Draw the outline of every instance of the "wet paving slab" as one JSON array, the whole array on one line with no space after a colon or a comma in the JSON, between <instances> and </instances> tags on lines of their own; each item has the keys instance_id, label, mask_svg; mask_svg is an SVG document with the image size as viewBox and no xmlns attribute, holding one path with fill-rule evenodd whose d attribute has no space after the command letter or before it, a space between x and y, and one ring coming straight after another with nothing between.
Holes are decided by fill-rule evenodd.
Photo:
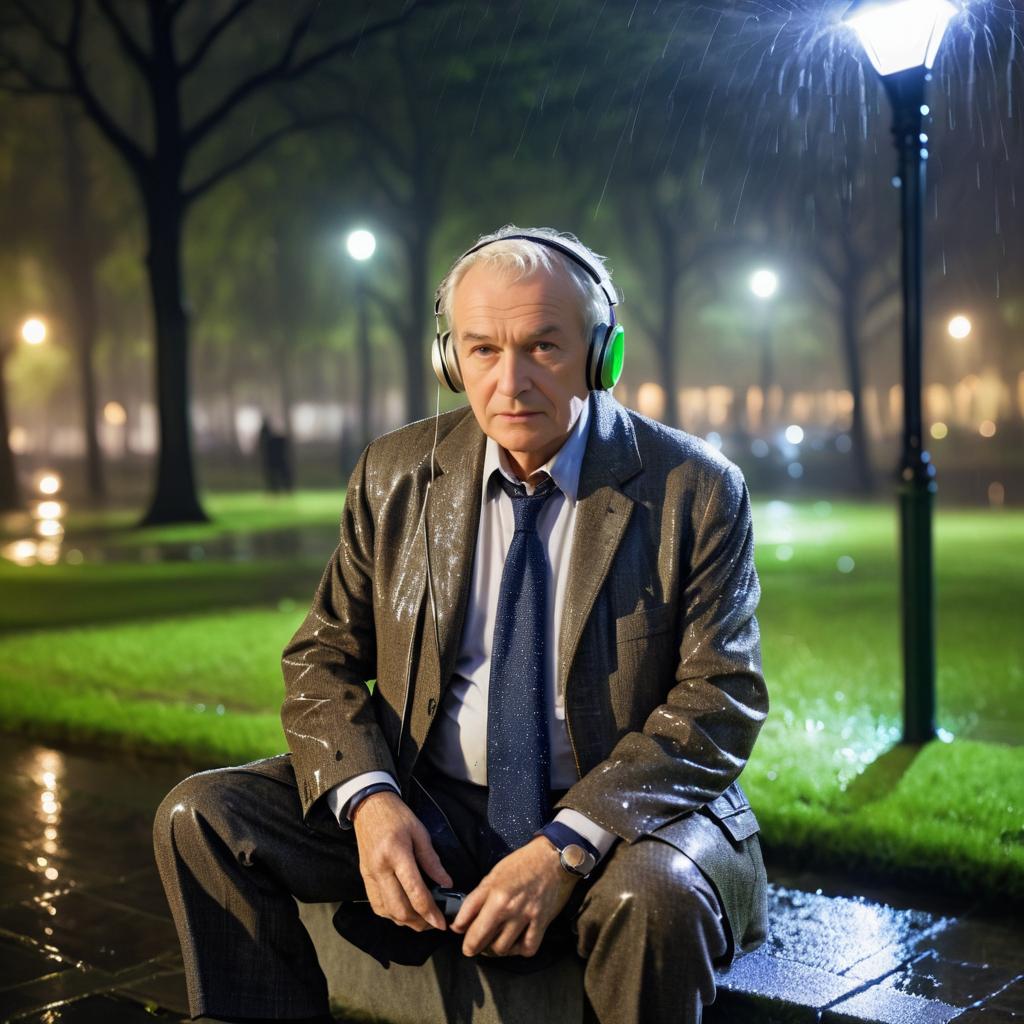
<instances>
[{"instance_id":1,"label":"wet paving slab","mask_svg":"<svg viewBox=\"0 0 1024 1024\"><path fill-rule=\"evenodd\" d=\"M188 1021L189 1015L180 948L153 858L152 825L157 806L170 789L189 774L215 765L176 763L130 755L47 745L0 733L5 772L0 772L0 1021L48 1024L81 1022ZM1024 927L1018 909L946 898L940 893L907 891L835 875L806 874L770 868L770 936L764 945L718 974L718 998L704 1013L709 1024L797 1022L923 1024L1024 1022Z\"/></svg>"}]
</instances>

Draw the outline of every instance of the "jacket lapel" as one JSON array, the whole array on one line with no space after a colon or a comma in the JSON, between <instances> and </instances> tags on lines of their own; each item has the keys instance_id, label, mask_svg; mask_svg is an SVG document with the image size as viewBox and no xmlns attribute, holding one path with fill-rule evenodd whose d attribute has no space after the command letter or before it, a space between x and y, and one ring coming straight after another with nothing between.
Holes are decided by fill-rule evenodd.
<instances>
[{"instance_id":1,"label":"jacket lapel","mask_svg":"<svg viewBox=\"0 0 1024 1024\"><path fill-rule=\"evenodd\" d=\"M642 465L631 420L622 406L608 392L592 391L591 398L591 420L578 488L576 518L560 631L561 636L557 686L564 699L569 670L575 658L582 634L598 593L605 581L632 514L636 502L621 490L620 485L641 470Z\"/></svg>"},{"instance_id":2,"label":"jacket lapel","mask_svg":"<svg viewBox=\"0 0 1024 1024\"><path fill-rule=\"evenodd\" d=\"M438 443L435 456L438 472L430 488L426 514L426 527L430 542L430 566L437 616L441 664L436 666L439 696L445 690L456 658L471 587L473 563L479 524L486 436L479 426L471 408L467 408L465 417ZM433 639L427 632L422 649L433 662L435 656ZM427 592L427 613L424 619L424 629L431 630L430 596Z\"/></svg>"}]
</instances>

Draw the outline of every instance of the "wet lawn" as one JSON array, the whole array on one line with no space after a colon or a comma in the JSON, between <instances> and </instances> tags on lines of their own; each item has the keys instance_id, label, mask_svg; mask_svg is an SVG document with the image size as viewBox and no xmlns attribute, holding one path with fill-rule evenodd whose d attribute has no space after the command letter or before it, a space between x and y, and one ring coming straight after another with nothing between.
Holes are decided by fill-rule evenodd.
<instances>
[{"instance_id":1,"label":"wet lawn","mask_svg":"<svg viewBox=\"0 0 1024 1024\"><path fill-rule=\"evenodd\" d=\"M756 503L755 532L762 596L758 616L772 709L742 779L761 821L767 854L800 864L855 868L908 881L930 881L958 891L1024 893L1024 717L1024 653L1019 627L1024 587L1024 516L1014 512L938 509L936 528L939 740L916 752L898 746L902 685L895 508L888 505ZM116 747L142 747L191 756L205 763L234 763L286 749L279 722L281 650L302 619L332 547L338 516L330 500L302 527L312 539L300 557L243 560L113 561L25 568L0 563L0 725L47 738L82 737ZM207 544L213 538L192 535L188 543ZM117 548L116 532L104 542Z\"/></svg>"}]
</instances>

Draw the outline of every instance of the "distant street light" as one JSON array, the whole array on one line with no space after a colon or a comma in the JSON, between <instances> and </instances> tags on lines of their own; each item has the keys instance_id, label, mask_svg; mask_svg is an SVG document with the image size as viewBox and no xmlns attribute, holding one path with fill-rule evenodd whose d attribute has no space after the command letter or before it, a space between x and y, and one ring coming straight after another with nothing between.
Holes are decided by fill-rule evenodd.
<instances>
[{"instance_id":1,"label":"distant street light","mask_svg":"<svg viewBox=\"0 0 1024 1024\"><path fill-rule=\"evenodd\" d=\"M924 448L921 409L922 373L922 230L927 135L923 131L923 118L930 112L925 103L926 82L948 24L961 7L951 0L854 0L842 20L855 29L890 98L893 111L892 131L898 154L898 180L901 192L903 321L903 450L899 473L904 680L904 743L922 743L935 737L934 579L932 556L932 515L936 487L934 463Z\"/></svg>"},{"instance_id":2,"label":"distant street light","mask_svg":"<svg viewBox=\"0 0 1024 1024\"><path fill-rule=\"evenodd\" d=\"M768 301L774 297L778 289L779 283L778 275L769 268L759 268L752 273L749 280L749 289L756 298L765 304L763 309L759 310L758 322L759 345L761 352L760 384L762 395L761 416L762 428L767 427L768 395L773 382L774 372L771 316Z\"/></svg>"},{"instance_id":3,"label":"distant street light","mask_svg":"<svg viewBox=\"0 0 1024 1024\"><path fill-rule=\"evenodd\" d=\"M358 229L350 232L346 240L346 247L350 256L359 263L369 259L374 253L376 246L376 240L372 232L362 229Z\"/></svg>"},{"instance_id":4,"label":"distant street light","mask_svg":"<svg viewBox=\"0 0 1024 1024\"><path fill-rule=\"evenodd\" d=\"M950 336L956 340L962 340L968 337L972 330L972 323L966 316L958 315L951 318L948 324L947 329Z\"/></svg>"},{"instance_id":5,"label":"distant street light","mask_svg":"<svg viewBox=\"0 0 1024 1024\"><path fill-rule=\"evenodd\" d=\"M750 280L750 288L754 295L763 299L771 298L778 289L778 277L772 270L762 268L752 274Z\"/></svg>"},{"instance_id":6,"label":"distant street light","mask_svg":"<svg viewBox=\"0 0 1024 1024\"><path fill-rule=\"evenodd\" d=\"M357 327L357 360L359 364L359 404L360 412L358 444L354 454L360 452L371 440L370 412L372 399L372 362L368 318L368 289L366 280L368 263L376 248L376 239L372 232L364 229L350 231L346 238L346 248L354 263L356 287Z\"/></svg>"},{"instance_id":7,"label":"distant street light","mask_svg":"<svg viewBox=\"0 0 1024 1024\"><path fill-rule=\"evenodd\" d=\"M47 329L46 322L36 316L25 320L20 326L16 338L12 341L0 336L0 511L22 511L22 505L13 453L10 446L10 427L7 409L6 384L6 364L8 357L14 352L18 337L27 344L39 345L46 339Z\"/></svg>"},{"instance_id":8,"label":"distant street light","mask_svg":"<svg viewBox=\"0 0 1024 1024\"><path fill-rule=\"evenodd\" d=\"M21 336L26 343L34 345L42 343L45 339L47 335L47 328L45 322L38 318L30 318L25 320L21 328Z\"/></svg>"}]
</instances>

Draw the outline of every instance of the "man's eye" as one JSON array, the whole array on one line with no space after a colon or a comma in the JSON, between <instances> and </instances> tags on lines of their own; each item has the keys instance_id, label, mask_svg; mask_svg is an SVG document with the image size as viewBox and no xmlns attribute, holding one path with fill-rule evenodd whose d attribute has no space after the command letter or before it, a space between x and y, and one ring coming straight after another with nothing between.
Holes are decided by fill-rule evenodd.
<instances>
[{"instance_id":1,"label":"man's eye","mask_svg":"<svg viewBox=\"0 0 1024 1024\"><path fill-rule=\"evenodd\" d=\"M546 341L541 341L536 343L539 345L546 345L552 347L550 348L554 348L556 347L554 343Z\"/></svg>"}]
</instances>

